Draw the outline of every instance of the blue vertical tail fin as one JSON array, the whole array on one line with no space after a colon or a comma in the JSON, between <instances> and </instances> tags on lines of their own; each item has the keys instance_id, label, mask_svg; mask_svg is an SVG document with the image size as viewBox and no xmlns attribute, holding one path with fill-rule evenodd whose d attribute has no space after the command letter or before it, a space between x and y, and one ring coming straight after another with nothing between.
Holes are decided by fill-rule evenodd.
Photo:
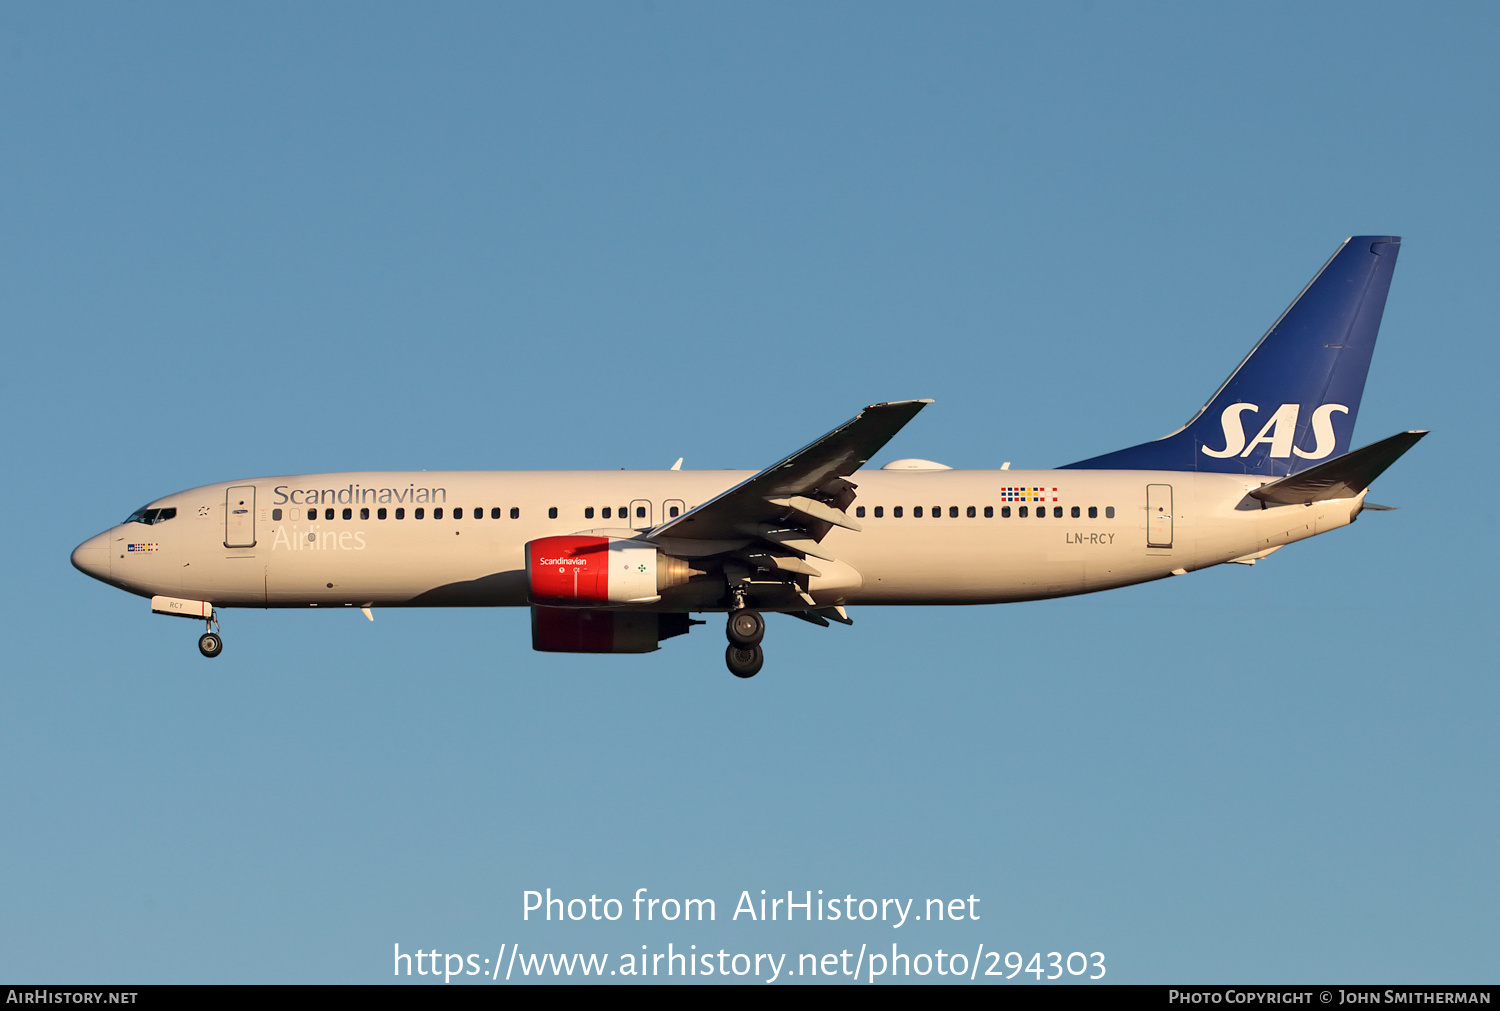
<instances>
[{"instance_id":1,"label":"blue vertical tail fin","mask_svg":"<svg viewBox=\"0 0 1500 1011\"><path fill-rule=\"evenodd\" d=\"M1356 236L1346 240L1206 405L1185 427L1163 438L1068 465L1072 468L1204 471L1282 477L1348 451L1401 240L1393 236Z\"/></svg>"}]
</instances>

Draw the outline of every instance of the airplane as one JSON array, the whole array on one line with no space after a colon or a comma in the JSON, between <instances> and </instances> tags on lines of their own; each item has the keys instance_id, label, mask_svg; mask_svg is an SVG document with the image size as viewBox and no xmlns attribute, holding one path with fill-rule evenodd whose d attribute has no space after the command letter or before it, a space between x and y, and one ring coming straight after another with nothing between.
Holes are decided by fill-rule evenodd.
<instances>
[{"instance_id":1,"label":"airplane","mask_svg":"<svg viewBox=\"0 0 1500 1011\"><path fill-rule=\"evenodd\" d=\"M150 600L151 612L203 620L202 656L221 655L220 611L229 608L358 608L372 620L375 607L530 607L533 649L544 652L644 653L704 622L692 613L726 613L727 669L744 679L761 671L766 611L821 625L852 624L847 608L868 605L994 604L1090 593L1180 575L1224 563L1254 564L1285 545L1349 525L1365 510L1389 508L1365 501L1371 483L1427 432L1410 430L1350 452L1350 443L1401 240L1390 235L1347 238L1196 416L1165 437L1048 470L960 470L922 459L900 459L871 472L860 469L931 400L876 403L814 442L759 472L670 470L581 472L366 472L249 478L206 485L159 498L76 548L71 563L89 576Z\"/></svg>"}]
</instances>

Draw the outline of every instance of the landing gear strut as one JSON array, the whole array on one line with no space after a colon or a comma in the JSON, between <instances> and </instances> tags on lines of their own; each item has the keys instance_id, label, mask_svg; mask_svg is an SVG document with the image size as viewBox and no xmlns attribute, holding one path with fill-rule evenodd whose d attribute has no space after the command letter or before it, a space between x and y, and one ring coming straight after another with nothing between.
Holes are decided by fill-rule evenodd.
<instances>
[{"instance_id":1,"label":"landing gear strut","mask_svg":"<svg viewBox=\"0 0 1500 1011\"><path fill-rule=\"evenodd\" d=\"M729 641L725 656L727 669L738 678L752 678L763 667L764 655L760 644L765 632L764 617L757 611L743 606L743 596L736 595L737 608L730 612L726 625L726 636Z\"/></svg>"},{"instance_id":2,"label":"landing gear strut","mask_svg":"<svg viewBox=\"0 0 1500 1011\"><path fill-rule=\"evenodd\" d=\"M207 623L208 628L198 641L198 648L203 656L210 659L219 656L223 648L222 638L215 630L218 624L216 613L210 616Z\"/></svg>"}]
</instances>

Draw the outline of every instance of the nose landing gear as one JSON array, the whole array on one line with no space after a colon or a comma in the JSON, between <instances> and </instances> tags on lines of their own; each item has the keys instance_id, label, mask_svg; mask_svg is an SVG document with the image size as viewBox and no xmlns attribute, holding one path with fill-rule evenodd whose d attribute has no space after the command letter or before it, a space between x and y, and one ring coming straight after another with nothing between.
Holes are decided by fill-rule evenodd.
<instances>
[{"instance_id":1,"label":"nose landing gear","mask_svg":"<svg viewBox=\"0 0 1500 1011\"><path fill-rule=\"evenodd\" d=\"M751 678L761 670L764 660L764 654L760 644L765 632L764 618L758 611L743 606L730 612L726 625L726 636L729 641L725 656L726 665L731 673L740 678Z\"/></svg>"},{"instance_id":2,"label":"nose landing gear","mask_svg":"<svg viewBox=\"0 0 1500 1011\"><path fill-rule=\"evenodd\" d=\"M223 646L221 635L216 631L218 624L216 611L210 613L207 623L207 629L198 641L198 647L201 654L206 658L215 658L222 652Z\"/></svg>"}]
</instances>

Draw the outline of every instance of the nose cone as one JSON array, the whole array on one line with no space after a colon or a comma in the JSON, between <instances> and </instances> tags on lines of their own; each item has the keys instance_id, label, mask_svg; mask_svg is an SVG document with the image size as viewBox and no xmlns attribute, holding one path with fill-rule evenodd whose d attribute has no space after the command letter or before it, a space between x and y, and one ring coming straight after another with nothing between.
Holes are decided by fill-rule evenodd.
<instances>
[{"instance_id":1,"label":"nose cone","mask_svg":"<svg viewBox=\"0 0 1500 1011\"><path fill-rule=\"evenodd\" d=\"M70 559L75 568L90 576L108 582L111 570L111 562L109 538L107 533L102 533L87 540L74 549Z\"/></svg>"}]
</instances>

